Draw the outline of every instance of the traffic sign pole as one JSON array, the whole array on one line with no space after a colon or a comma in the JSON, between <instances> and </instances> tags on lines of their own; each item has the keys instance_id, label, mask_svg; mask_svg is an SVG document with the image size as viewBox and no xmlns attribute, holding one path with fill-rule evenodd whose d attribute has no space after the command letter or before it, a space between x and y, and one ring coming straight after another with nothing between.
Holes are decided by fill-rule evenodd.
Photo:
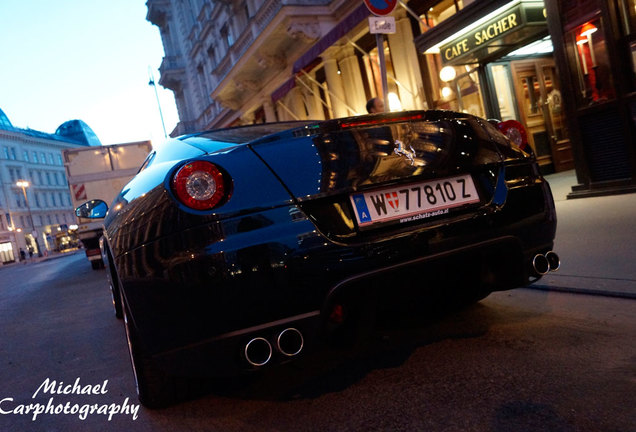
<instances>
[{"instance_id":1,"label":"traffic sign pole","mask_svg":"<svg viewBox=\"0 0 636 432\"><path fill-rule=\"evenodd\" d=\"M378 52L378 57L382 82L383 101L385 105L385 111L388 106L388 82L387 77L386 64L384 52L384 35L379 33L375 35Z\"/></svg>"},{"instance_id":2,"label":"traffic sign pole","mask_svg":"<svg viewBox=\"0 0 636 432\"><path fill-rule=\"evenodd\" d=\"M384 35L379 33L375 34L378 53L378 57L382 82L383 101L386 107L388 104L388 86L386 64L384 53ZM393 11L397 4L397 0L363 0L369 10L376 16L384 16L389 14Z\"/></svg>"}]
</instances>

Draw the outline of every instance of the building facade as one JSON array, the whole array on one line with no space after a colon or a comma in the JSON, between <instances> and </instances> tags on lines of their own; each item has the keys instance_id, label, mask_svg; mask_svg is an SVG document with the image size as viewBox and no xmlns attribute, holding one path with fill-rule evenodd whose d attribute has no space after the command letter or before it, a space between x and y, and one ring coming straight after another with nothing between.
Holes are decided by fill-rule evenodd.
<instances>
[{"instance_id":1,"label":"building facade","mask_svg":"<svg viewBox=\"0 0 636 432\"><path fill-rule=\"evenodd\" d=\"M569 79L563 81L563 97L565 111L572 137L577 178L579 183L573 187L570 197L582 197L636 191L636 0L562 0L557 2L546 2L550 32L553 38L558 69Z\"/></svg>"},{"instance_id":2,"label":"building facade","mask_svg":"<svg viewBox=\"0 0 636 432\"><path fill-rule=\"evenodd\" d=\"M370 32L367 18L371 15L362 1L326 0L148 0L148 20L159 27L166 55L161 66L161 84L174 91L181 121L172 135L232 125L300 119L325 119L364 114L367 99L383 94L379 65L380 48L386 58L388 105L392 110L429 109L452 109L490 118L519 120L527 129L529 145L536 155L544 174L577 168L582 196L587 188L615 192L614 183L626 189L635 184L633 85L616 84L634 80L634 0L562 0L548 3L538 0L412 0L399 2L393 13L397 31L382 37L380 43ZM615 138L593 145L598 127L590 128L583 111L603 111L611 105L617 109L607 110L604 119L611 122ZM596 22L603 32L577 39L587 21ZM622 52L602 51L602 46L620 46ZM613 163L599 163L613 154ZM604 85L613 71L621 72ZM573 10L587 11L573 18ZM580 62L582 52L588 63Z\"/></svg>"},{"instance_id":3,"label":"building facade","mask_svg":"<svg viewBox=\"0 0 636 432\"><path fill-rule=\"evenodd\" d=\"M78 120L73 120L65 123L58 128L54 135L29 129L15 128L1 109L0 111L0 265L20 260L21 250L28 256L29 252L38 255L44 254L64 247L68 226L76 222L62 159L62 149L90 145L100 145L99 140L86 124Z\"/></svg>"},{"instance_id":4,"label":"building facade","mask_svg":"<svg viewBox=\"0 0 636 432\"><path fill-rule=\"evenodd\" d=\"M180 122L171 135L231 125L299 119L324 119L365 113L366 100L378 94L377 48L366 23L369 13L362 1L330 0L254 0L217 2L206 0L149 0L147 19L159 27L165 52L160 71L160 84L174 91ZM403 109L416 109L425 105L422 82L410 24L405 11L399 9L401 32L389 36L385 45L405 54L391 64L396 79Z\"/></svg>"}]
</instances>

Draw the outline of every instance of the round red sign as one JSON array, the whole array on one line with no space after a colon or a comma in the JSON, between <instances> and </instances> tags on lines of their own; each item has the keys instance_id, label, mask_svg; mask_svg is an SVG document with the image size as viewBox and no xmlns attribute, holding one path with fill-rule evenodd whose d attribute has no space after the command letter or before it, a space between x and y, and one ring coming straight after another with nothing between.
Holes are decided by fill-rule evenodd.
<instances>
[{"instance_id":1,"label":"round red sign","mask_svg":"<svg viewBox=\"0 0 636 432\"><path fill-rule=\"evenodd\" d=\"M397 0L364 0L365 4L372 13L378 16L382 16L390 14L395 8L397 4Z\"/></svg>"}]
</instances>

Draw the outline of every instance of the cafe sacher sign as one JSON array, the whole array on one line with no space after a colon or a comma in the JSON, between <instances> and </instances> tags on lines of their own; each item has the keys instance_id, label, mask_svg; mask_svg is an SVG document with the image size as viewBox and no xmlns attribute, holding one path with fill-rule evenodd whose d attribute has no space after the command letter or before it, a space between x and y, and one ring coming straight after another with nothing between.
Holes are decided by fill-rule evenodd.
<instances>
[{"instance_id":1,"label":"cafe sacher sign","mask_svg":"<svg viewBox=\"0 0 636 432\"><path fill-rule=\"evenodd\" d=\"M498 17L466 35L440 47L440 52L443 62L447 63L472 51L486 44L492 40L500 37L514 30L523 24L520 9L516 9Z\"/></svg>"}]
</instances>

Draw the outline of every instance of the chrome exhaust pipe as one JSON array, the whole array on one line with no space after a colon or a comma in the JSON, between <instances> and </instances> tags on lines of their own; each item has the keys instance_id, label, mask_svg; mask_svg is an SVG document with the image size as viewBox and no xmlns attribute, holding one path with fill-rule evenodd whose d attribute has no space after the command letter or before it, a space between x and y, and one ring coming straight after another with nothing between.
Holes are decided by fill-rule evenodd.
<instances>
[{"instance_id":1,"label":"chrome exhaust pipe","mask_svg":"<svg viewBox=\"0 0 636 432\"><path fill-rule=\"evenodd\" d=\"M550 271L557 271L560 267L560 259L558 255L553 251L550 251L545 254L545 256L548 262L550 269Z\"/></svg>"},{"instance_id":2,"label":"chrome exhaust pipe","mask_svg":"<svg viewBox=\"0 0 636 432\"><path fill-rule=\"evenodd\" d=\"M287 328L281 332L278 336L276 343L279 351L286 356L291 357L295 356L301 352L304 346L304 340L301 332L294 328Z\"/></svg>"},{"instance_id":3,"label":"chrome exhaust pipe","mask_svg":"<svg viewBox=\"0 0 636 432\"><path fill-rule=\"evenodd\" d=\"M264 338L259 337L251 339L245 346L244 351L245 360L246 359L250 365L257 367L263 366L269 362L272 356L272 345Z\"/></svg>"},{"instance_id":4,"label":"chrome exhaust pipe","mask_svg":"<svg viewBox=\"0 0 636 432\"><path fill-rule=\"evenodd\" d=\"M539 275L543 275L547 274L550 270L550 264L548 260L545 255L541 254L537 254L533 259L532 264L534 271Z\"/></svg>"}]
</instances>

